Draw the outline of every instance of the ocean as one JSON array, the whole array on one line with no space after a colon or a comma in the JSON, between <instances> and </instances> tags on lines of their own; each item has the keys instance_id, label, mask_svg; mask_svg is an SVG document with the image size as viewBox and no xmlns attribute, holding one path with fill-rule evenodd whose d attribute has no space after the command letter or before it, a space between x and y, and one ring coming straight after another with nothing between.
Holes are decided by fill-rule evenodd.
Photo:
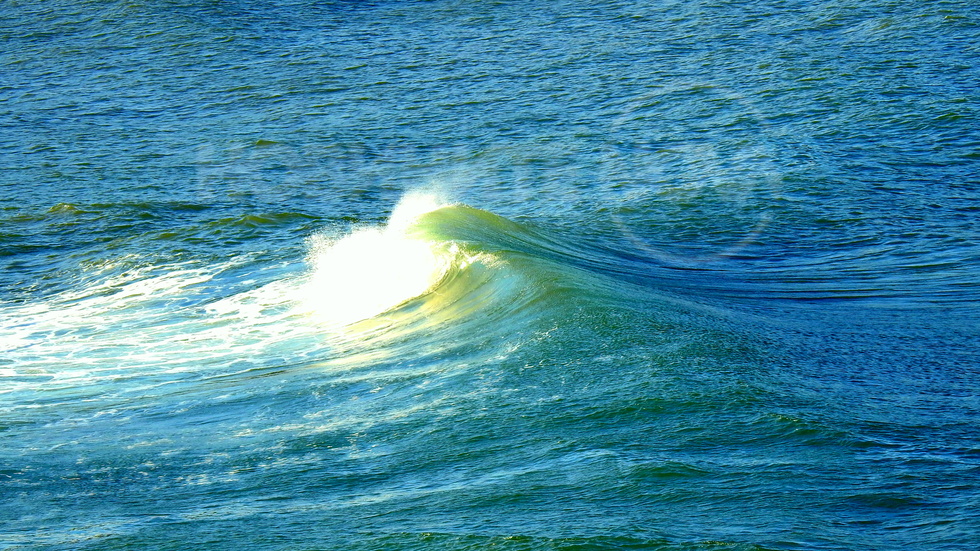
<instances>
[{"instance_id":1,"label":"ocean","mask_svg":"<svg viewBox=\"0 0 980 551\"><path fill-rule=\"evenodd\" d=\"M0 549L8 550L769 550L977 550L980 545L980 5L976 1L490 1L2 0L0 9Z\"/></svg>"}]
</instances>

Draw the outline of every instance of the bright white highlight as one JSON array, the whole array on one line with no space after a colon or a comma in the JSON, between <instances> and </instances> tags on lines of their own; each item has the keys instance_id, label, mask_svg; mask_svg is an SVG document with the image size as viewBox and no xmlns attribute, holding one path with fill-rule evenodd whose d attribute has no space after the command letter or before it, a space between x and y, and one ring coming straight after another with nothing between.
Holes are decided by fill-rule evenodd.
<instances>
[{"instance_id":1,"label":"bright white highlight","mask_svg":"<svg viewBox=\"0 0 980 551\"><path fill-rule=\"evenodd\" d=\"M408 195L399 202L385 227L359 229L337 240L315 238L311 257L313 272L306 287L304 301L318 316L331 325L345 325L376 316L410 299L423 294L440 281L451 265L451 257L436 244L413 235L410 230L419 217L444 206L431 195Z\"/></svg>"}]
</instances>

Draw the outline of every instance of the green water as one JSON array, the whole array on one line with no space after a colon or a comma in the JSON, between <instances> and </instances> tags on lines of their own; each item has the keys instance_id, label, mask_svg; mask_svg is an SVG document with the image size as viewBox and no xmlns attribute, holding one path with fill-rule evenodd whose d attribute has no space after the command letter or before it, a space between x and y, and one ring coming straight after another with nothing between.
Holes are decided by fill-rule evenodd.
<instances>
[{"instance_id":1,"label":"green water","mask_svg":"<svg viewBox=\"0 0 980 551\"><path fill-rule=\"evenodd\" d=\"M495 2L0 2L0 549L841 550L975 549L980 545L978 415L980 249L978 245L977 8L976 2Z\"/></svg>"}]
</instances>

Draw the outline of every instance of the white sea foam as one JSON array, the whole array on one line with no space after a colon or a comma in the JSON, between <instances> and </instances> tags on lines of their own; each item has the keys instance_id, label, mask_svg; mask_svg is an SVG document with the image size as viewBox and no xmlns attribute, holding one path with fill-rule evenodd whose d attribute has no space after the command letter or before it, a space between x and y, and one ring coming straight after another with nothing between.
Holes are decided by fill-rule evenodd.
<instances>
[{"instance_id":1,"label":"white sea foam","mask_svg":"<svg viewBox=\"0 0 980 551\"><path fill-rule=\"evenodd\" d=\"M423 215L445 205L431 194L409 194L399 202L385 226L356 229L338 240L317 235L312 241L310 258L312 273L302 293L302 303L316 316L330 325L345 325L375 316L424 293L438 283L451 266L453 253L443 245L429 241L411 232L413 224Z\"/></svg>"}]
</instances>

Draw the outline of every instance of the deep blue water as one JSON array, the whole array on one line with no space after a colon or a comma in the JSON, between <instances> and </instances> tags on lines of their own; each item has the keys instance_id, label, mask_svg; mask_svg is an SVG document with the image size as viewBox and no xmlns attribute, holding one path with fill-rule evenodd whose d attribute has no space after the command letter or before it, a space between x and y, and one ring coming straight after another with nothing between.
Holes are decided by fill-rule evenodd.
<instances>
[{"instance_id":1,"label":"deep blue water","mask_svg":"<svg viewBox=\"0 0 980 551\"><path fill-rule=\"evenodd\" d=\"M24 2L5 0L0 12L0 549L890 550L980 549L980 67L980 4L973 2L674 2L300 2Z\"/></svg>"}]
</instances>

